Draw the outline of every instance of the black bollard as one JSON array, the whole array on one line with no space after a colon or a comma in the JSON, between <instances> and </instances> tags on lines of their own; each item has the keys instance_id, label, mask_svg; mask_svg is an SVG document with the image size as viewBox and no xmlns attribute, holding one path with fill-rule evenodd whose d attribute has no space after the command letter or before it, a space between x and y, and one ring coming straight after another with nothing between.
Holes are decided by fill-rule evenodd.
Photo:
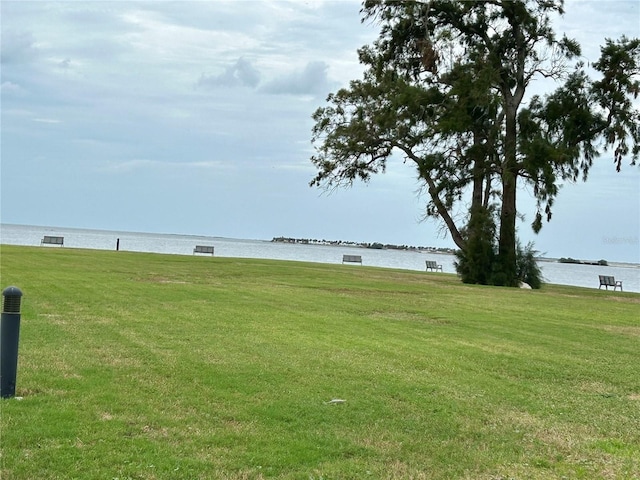
<instances>
[{"instance_id":1,"label":"black bollard","mask_svg":"<svg viewBox=\"0 0 640 480\"><path fill-rule=\"evenodd\" d=\"M4 289L2 293L3 297L3 307L0 322L0 397L7 398L15 396L16 387L18 352L20 321L20 306L22 294L21 289L11 286Z\"/></svg>"},{"instance_id":2,"label":"black bollard","mask_svg":"<svg viewBox=\"0 0 640 480\"><path fill-rule=\"evenodd\" d=\"M118 239L117 237L116 247L116 251L119 251L120 241L119 237Z\"/></svg>"}]
</instances>

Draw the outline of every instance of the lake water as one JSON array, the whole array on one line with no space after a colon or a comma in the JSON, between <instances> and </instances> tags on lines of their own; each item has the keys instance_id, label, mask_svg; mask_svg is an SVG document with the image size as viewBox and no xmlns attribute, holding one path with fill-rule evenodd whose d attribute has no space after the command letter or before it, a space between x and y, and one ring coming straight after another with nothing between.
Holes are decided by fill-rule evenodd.
<instances>
[{"instance_id":1,"label":"lake water","mask_svg":"<svg viewBox=\"0 0 640 480\"><path fill-rule=\"evenodd\" d=\"M453 255L438 253L423 253L415 251L367 249L361 247L294 244L257 240L247 240L205 236L124 232L55 227L47 227L1 224L0 229L0 244L39 246L43 235L63 236L65 248L82 248L108 250L115 250L118 238L120 250L166 254L192 255L195 245L211 245L215 247L215 256L224 257L257 258L340 264L343 254L356 254L362 257L363 265L419 271L425 271L425 259L433 260L442 265L445 273L455 273ZM640 292L640 264L612 264L608 266L575 265L541 260L540 265L547 283L571 285L598 289L598 275L611 275L623 282L624 291ZM54 246L46 246L42 248L61 248Z\"/></svg>"}]
</instances>

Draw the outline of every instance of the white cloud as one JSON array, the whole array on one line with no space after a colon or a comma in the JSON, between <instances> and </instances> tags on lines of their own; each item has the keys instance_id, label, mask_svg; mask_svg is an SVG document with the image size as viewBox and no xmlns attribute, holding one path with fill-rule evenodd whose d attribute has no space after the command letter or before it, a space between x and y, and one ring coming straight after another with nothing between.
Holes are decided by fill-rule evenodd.
<instances>
[{"instance_id":1,"label":"white cloud","mask_svg":"<svg viewBox=\"0 0 640 480\"><path fill-rule=\"evenodd\" d=\"M61 121L57 119L47 118L33 118L33 121L38 123L53 124L59 124L62 122Z\"/></svg>"},{"instance_id":2,"label":"white cloud","mask_svg":"<svg viewBox=\"0 0 640 480\"><path fill-rule=\"evenodd\" d=\"M174 170L179 169L184 171L189 169L212 170L228 169L230 164L219 161L187 161L183 162L175 161L165 161L146 159L135 159L126 161L112 161L102 170L111 173L127 173L138 170L150 170L167 169Z\"/></svg>"},{"instance_id":3,"label":"white cloud","mask_svg":"<svg viewBox=\"0 0 640 480\"><path fill-rule=\"evenodd\" d=\"M261 75L259 71L255 68L249 60L241 57L232 65L226 68L223 73L216 75L208 75L202 74L196 85L204 88L226 87L235 87L239 86L255 88L259 84Z\"/></svg>"},{"instance_id":4,"label":"white cloud","mask_svg":"<svg viewBox=\"0 0 640 480\"><path fill-rule=\"evenodd\" d=\"M267 93L274 94L303 95L324 95L329 92L332 86L328 79L327 73L329 68L328 63L321 61L312 61L307 63L303 69L294 71L275 78L265 84L261 90Z\"/></svg>"},{"instance_id":5,"label":"white cloud","mask_svg":"<svg viewBox=\"0 0 640 480\"><path fill-rule=\"evenodd\" d=\"M36 56L37 52L35 39L32 33L27 31L18 32L12 31L5 31L5 24L3 21L3 26L0 60L2 64L17 64L29 62Z\"/></svg>"},{"instance_id":6,"label":"white cloud","mask_svg":"<svg viewBox=\"0 0 640 480\"><path fill-rule=\"evenodd\" d=\"M21 94L25 93L25 90L19 85L10 81L3 81L1 85L2 95L9 94Z\"/></svg>"}]
</instances>

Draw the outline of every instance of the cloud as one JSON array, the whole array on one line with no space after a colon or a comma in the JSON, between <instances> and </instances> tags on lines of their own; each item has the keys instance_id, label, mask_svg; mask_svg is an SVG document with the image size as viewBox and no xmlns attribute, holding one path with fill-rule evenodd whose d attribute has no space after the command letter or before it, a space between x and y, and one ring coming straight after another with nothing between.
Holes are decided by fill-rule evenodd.
<instances>
[{"instance_id":1,"label":"cloud","mask_svg":"<svg viewBox=\"0 0 640 480\"><path fill-rule=\"evenodd\" d=\"M25 92L23 88L19 85L10 81L3 81L1 85L1 88L2 94L21 94Z\"/></svg>"},{"instance_id":2,"label":"cloud","mask_svg":"<svg viewBox=\"0 0 640 480\"><path fill-rule=\"evenodd\" d=\"M327 72L329 67L328 64L322 61L313 61L308 63L302 70L296 71L277 77L265 84L261 91L271 94L306 95L314 95L319 94L323 95L330 91L332 86L328 79Z\"/></svg>"},{"instance_id":3,"label":"cloud","mask_svg":"<svg viewBox=\"0 0 640 480\"><path fill-rule=\"evenodd\" d=\"M66 70L70 68L72 63L70 58L65 58L65 59L59 62L58 65L59 68Z\"/></svg>"},{"instance_id":4,"label":"cloud","mask_svg":"<svg viewBox=\"0 0 640 480\"><path fill-rule=\"evenodd\" d=\"M33 118L34 123L35 122L49 124L57 124L61 123L61 121L57 119L47 118Z\"/></svg>"},{"instance_id":5,"label":"cloud","mask_svg":"<svg viewBox=\"0 0 640 480\"><path fill-rule=\"evenodd\" d=\"M185 162L153 160L147 159L134 159L132 160L109 163L103 170L108 172L117 173L129 172L142 169L177 169L181 170L190 169L217 170L228 168L228 165L223 162L214 160L210 161L189 161Z\"/></svg>"},{"instance_id":6,"label":"cloud","mask_svg":"<svg viewBox=\"0 0 640 480\"><path fill-rule=\"evenodd\" d=\"M227 68L222 74L216 75L208 75L202 74L196 86L208 88L223 87L237 87L239 86L255 88L260 82L260 73L252 64L249 60L241 57L232 65Z\"/></svg>"},{"instance_id":7,"label":"cloud","mask_svg":"<svg viewBox=\"0 0 640 480\"><path fill-rule=\"evenodd\" d=\"M37 53L34 36L29 32L23 32L19 33L15 32L3 32L2 36L0 60L2 64L16 64L29 62Z\"/></svg>"}]
</instances>

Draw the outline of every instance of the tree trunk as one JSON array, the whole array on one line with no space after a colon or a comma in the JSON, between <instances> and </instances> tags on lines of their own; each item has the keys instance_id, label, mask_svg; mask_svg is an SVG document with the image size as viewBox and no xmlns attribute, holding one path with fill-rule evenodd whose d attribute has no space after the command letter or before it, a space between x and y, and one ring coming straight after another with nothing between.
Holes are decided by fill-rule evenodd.
<instances>
[{"instance_id":1,"label":"tree trunk","mask_svg":"<svg viewBox=\"0 0 640 480\"><path fill-rule=\"evenodd\" d=\"M472 202L470 210L473 212L475 209L483 205L484 191L484 184L486 173L485 160L480 154L476 153L478 157L473 159L474 164L473 167L473 183ZM482 145L482 136L476 132L474 132L474 148ZM475 151L484 153L481 148L476 148Z\"/></svg>"},{"instance_id":2,"label":"tree trunk","mask_svg":"<svg viewBox=\"0 0 640 480\"><path fill-rule=\"evenodd\" d=\"M502 203L498 253L498 283L510 286L517 286L516 269L516 196L518 171L517 167L516 144L517 134L516 117L517 107L508 101L506 105L505 126L505 155L502 172Z\"/></svg>"},{"instance_id":3,"label":"tree trunk","mask_svg":"<svg viewBox=\"0 0 640 480\"><path fill-rule=\"evenodd\" d=\"M465 240L457 227L447 208L442 202L439 197L436 185L432 178L425 173L421 173L421 177L425 180L428 186L428 190L434 204L438 212L448 229L456 246L461 249L465 249Z\"/></svg>"},{"instance_id":4,"label":"tree trunk","mask_svg":"<svg viewBox=\"0 0 640 480\"><path fill-rule=\"evenodd\" d=\"M502 188L503 192L498 254L498 258L499 268L504 280L499 282L509 286L516 286L517 282L516 273L516 200L517 178L516 173L509 169L503 171L502 180Z\"/></svg>"}]
</instances>

